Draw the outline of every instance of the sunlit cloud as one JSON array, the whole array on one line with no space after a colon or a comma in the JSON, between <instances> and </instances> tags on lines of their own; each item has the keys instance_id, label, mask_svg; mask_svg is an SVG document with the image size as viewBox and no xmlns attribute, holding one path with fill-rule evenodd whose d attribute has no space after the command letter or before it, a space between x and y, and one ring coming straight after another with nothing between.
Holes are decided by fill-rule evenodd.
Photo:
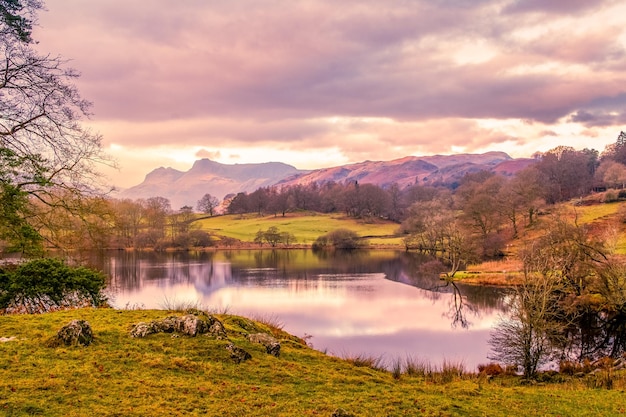
<instances>
[{"instance_id":1,"label":"sunlit cloud","mask_svg":"<svg viewBox=\"0 0 626 417\"><path fill-rule=\"evenodd\" d=\"M211 2L189 1L173 9L163 0L157 0L149 6L117 0L102 1L48 0L35 35L43 52L64 55L83 76L76 82L82 94L94 103L94 117L88 124L103 135L105 146L120 159L121 170L113 180L126 187L140 181L140 174L162 165L187 170L194 159L205 157L225 163L262 162L281 159L303 169L368 160L392 159L410 155L501 150L515 156L525 156L563 144L589 146L590 137L598 151L613 142L626 123L626 28L623 24L626 4L618 1L525 1L503 0L389 3L349 0L340 3L321 0L285 4L271 0L261 5L253 1Z\"/></svg>"}]
</instances>

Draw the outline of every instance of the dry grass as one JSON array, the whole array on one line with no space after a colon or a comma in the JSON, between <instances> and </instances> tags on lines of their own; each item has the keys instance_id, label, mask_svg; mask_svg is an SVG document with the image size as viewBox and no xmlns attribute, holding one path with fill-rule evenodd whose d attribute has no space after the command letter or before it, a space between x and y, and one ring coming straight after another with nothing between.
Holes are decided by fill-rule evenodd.
<instances>
[{"instance_id":1,"label":"dry grass","mask_svg":"<svg viewBox=\"0 0 626 417\"><path fill-rule=\"evenodd\" d=\"M502 260L491 261L487 261L476 265L472 265L468 266L467 271L478 271L488 273L497 273L518 272L522 270L522 264L521 260L514 258L506 258Z\"/></svg>"},{"instance_id":2,"label":"dry grass","mask_svg":"<svg viewBox=\"0 0 626 417\"><path fill-rule=\"evenodd\" d=\"M353 365L357 367L365 367L377 370L386 370L386 365L383 357L364 354L363 353L357 354L344 353L341 356L342 359Z\"/></svg>"},{"instance_id":3,"label":"dry grass","mask_svg":"<svg viewBox=\"0 0 626 417\"><path fill-rule=\"evenodd\" d=\"M257 322L264 324L269 327L275 330L283 330L284 326L284 322L275 314L257 314L251 316L251 319Z\"/></svg>"}]
</instances>

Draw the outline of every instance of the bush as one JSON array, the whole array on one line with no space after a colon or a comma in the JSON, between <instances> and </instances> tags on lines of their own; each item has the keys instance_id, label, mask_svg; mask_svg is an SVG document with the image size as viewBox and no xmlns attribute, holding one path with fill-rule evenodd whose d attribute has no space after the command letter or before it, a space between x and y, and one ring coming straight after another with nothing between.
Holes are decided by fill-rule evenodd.
<instances>
[{"instance_id":1,"label":"bush","mask_svg":"<svg viewBox=\"0 0 626 417\"><path fill-rule=\"evenodd\" d=\"M491 376L495 376L500 375L505 373L505 371L502 367L502 366L496 363L491 363L487 364L482 364L478 365L478 370L480 374L488 375Z\"/></svg>"},{"instance_id":2,"label":"bush","mask_svg":"<svg viewBox=\"0 0 626 417\"><path fill-rule=\"evenodd\" d=\"M284 244L286 246L296 242L296 238L292 233L288 232L282 232L275 226L270 226L266 231L260 230L257 232L255 237L254 242L261 245L265 242L269 243L273 247L280 243Z\"/></svg>"},{"instance_id":3,"label":"bush","mask_svg":"<svg viewBox=\"0 0 626 417\"><path fill-rule=\"evenodd\" d=\"M163 250L169 247L181 249L201 248L212 246L213 244L212 238L210 234L201 230L191 230L191 231L179 234L169 243L166 238L159 242L159 244L154 248L158 250Z\"/></svg>"},{"instance_id":4,"label":"bush","mask_svg":"<svg viewBox=\"0 0 626 417\"><path fill-rule=\"evenodd\" d=\"M366 242L359 238L356 232L348 229L339 228L317 238L312 247L317 250L331 247L335 249L357 249L366 245Z\"/></svg>"},{"instance_id":5,"label":"bush","mask_svg":"<svg viewBox=\"0 0 626 417\"><path fill-rule=\"evenodd\" d=\"M70 267L60 260L47 258L34 260L15 267L3 267L0 273L0 309L10 312L25 312L29 313L42 312L63 308L89 305L94 306L101 306L106 302L106 298L103 294L105 283L105 276L100 272L83 267Z\"/></svg>"},{"instance_id":6,"label":"bush","mask_svg":"<svg viewBox=\"0 0 626 417\"><path fill-rule=\"evenodd\" d=\"M611 190L604 192L603 200L601 200L605 203L609 203L613 202L618 201L619 197L617 193L615 191Z\"/></svg>"},{"instance_id":7,"label":"bush","mask_svg":"<svg viewBox=\"0 0 626 417\"><path fill-rule=\"evenodd\" d=\"M191 247L209 247L214 245L214 243L211 234L205 231L199 230L193 230L188 233L191 243Z\"/></svg>"}]
</instances>

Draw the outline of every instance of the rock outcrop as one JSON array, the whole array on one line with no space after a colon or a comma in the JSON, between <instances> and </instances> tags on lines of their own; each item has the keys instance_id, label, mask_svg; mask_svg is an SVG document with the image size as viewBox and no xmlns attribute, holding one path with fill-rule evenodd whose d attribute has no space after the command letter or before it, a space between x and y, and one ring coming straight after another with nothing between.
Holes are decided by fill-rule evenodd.
<instances>
[{"instance_id":1,"label":"rock outcrop","mask_svg":"<svg viewBox=\"0 0 626 417\"><path fill-rule=\"evenodd\" d=\"M208 335L220 340L225 340L229 342L225 347L230 353L230 357L234 362L239 363L243 362L251 358L251 354L242 348L235 345L228 337L224 326L218 319L210 315L200 312L194 312L183 316L170 316L163 319L150 322L141 322L134 325L130 332L131 337L137 338L141 338L158 333L172 333L174 337L181 335L192 337L200 335ZM265 333L246 334L246 338L251 342L261 344L265 349L267 354L279 357L281 348L281 344L277 339L270 335ZM249 327L254 327L250 321ZM241 324L245 327L245 323Z\"/></svg>"},{"instance_id":2,"label":"rock outcrop","mask_svg":"<svg viewBox=\"0 0 626 417\"><path fill-rule=\"evenodd\" d=\"M176 333L193 337L203 334L209 334L219 338L225 338L226 334L223 325L219 320L212 316L203 317L193 314L188 314L180 317L172 316L159 320L147 323L141 322L133 326L130 332L131 337L141 338L156 333Z\"/></svg>"},{"instance_id":3,"label":"rock outcrop","mask_svg":"<svg viewBox=\"0 0 626 417\"><path fill-rule=\"evenodd\" d=\"M84 320L72 320L70 323L64 326L57 332L56 336L49 341L48 345L54 347L62 345L71 346L79 346L77 345L87 346L91 344L94 338L92 329L89 323Z\"/></svg>"}]
</instances>

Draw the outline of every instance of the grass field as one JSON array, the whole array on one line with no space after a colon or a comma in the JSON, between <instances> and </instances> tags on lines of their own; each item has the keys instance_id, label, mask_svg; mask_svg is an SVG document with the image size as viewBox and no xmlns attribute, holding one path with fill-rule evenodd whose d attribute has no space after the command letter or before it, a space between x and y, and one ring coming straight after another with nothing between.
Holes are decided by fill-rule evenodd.
<instances>
[{"instance_id":1,"label":"grass field","mask_svg":"<svg viewBox=\"0 0 626 417\"><path fill-rule=\"evenodd\" d=\"M235 316L217 315L226 326L229 339L252 354L252 359L239 364L233 362L225 348L227 341L204 336L192 337L157 334L140 339L131 338L128 333L133 323L161 319L174 313L163 311L85 309L35 315L0 316L0 338L15 338L0 344L0 415L7 416L234 416L330 416L339 409L352 416L615 416L626 413L625 375L617 373L611 375L612 389L598 388L599 375L577 378L556 375L546 382L525 385L518 377L500 376L490 379L457 371L427 373L393 373L368 366L368 361L333 358L311 349L300 340L268 325ZM46 341L73 318L88 320L94 330L95 340L89 347L46 347ZM282 348L279 358L266 354L262 346L247 341L242 333L269 332L280 339Z\"/></svg>"},{"instance_id":2,"label":"grass field","mask_svg":"<svg viewBox=\"0 0 626 417\"><path fill-rule=\"evenodd\" d=\"M282 232L292 233L296 238L298 244L310 245L320 236L338 228L346 228L355 232L361 237L367 238L370 244L386 246L402 246L402 240L395 235L399 226L397 223L380 220L372 223L346 217L340 214L325 214L310 212L299 212L295 213L288 213L285 217L279 216L259 216L255 214L217 216L197 221L202 230L210 231L220 235L238 239L245 242L252 242L258 230L265 230L274 225Z\"/></svg>"}]
</instances>

